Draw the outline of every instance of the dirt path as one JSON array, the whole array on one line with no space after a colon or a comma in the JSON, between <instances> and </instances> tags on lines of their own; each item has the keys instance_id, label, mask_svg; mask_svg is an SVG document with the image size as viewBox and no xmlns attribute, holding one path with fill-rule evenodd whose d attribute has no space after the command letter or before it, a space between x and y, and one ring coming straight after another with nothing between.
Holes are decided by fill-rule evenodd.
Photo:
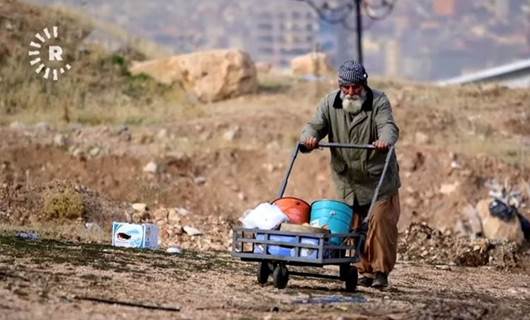
<instances>
[{"instance_id":1,"label":"dirt path","mask_svg":"<svg viewBox=\"0 0 530 320\"><path fill-rule=\"evenodd\" d=\"M18 240L11 234L2 233L0 239L0 319L128 319L132 318L155 319L227 319L418 319L530 319L530 275L521 273L508 273L489 268L466 268L449 266L414 265L400 262L391 277L392 287L384 292L360 287L358 292L351 294L342 291L342 283L322 280L291 279L286 290L277 290L270 284L260 288L255 279L255 265L239 262L225 253L210 253L186 251L181 256L172 256L164 253L117 249L109 246L49 240L31 241ZM118 301L123 304L107 304L97 299ZM145 305L145 307L129 306L124 303ZM336 272L325 268L322 272Z\"/></svg>"}]
</instances>

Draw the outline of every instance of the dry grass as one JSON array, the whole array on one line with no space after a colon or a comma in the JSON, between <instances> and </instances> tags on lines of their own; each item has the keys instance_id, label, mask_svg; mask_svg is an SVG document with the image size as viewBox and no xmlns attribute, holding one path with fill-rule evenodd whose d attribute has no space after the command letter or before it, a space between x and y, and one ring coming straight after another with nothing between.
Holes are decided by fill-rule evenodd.
<instances>
[{"instance_id":1,"label":"dry grass","mask_svg":"<svg viewBox=\"0 0 530 320\"><path fill-rule=\"evenodd\" d=\"M63 221L67 221L81 219L84 217L86 210L82 195L69 186L60 191L54 190L53 191L49 190L44 193L43 198L44 201L42 213L45 220Z\"/></svg>"},{"instance_id":2,"label":"dry grass","mask_svg":"<svg viewBox=\"0 0 530 320\"><path fill-rule=\"evenodd\" d=\"M174 112L189 105L184 91L179 87L159 84L146 75L133 76L128 71L128 65L134 59L141 59L147 56L142 43L136 40L126 41L122 49L112 53L88 40L95 28L91 22L77 14L61 9L48 9L37 11L26 5L16 2L0 5L0 26L8 23L14 27L9 32L0 38L0 49L4 47L8 48L7 54L0 57L0 90L3 94L0 98L0 124L5 124L15 121L21 121L29 123L44 121L51 123L60 123L76 122L89 124L114 123L141 124L152 121L151 116L161 119ZM73 68L57 81L47 80L36 74L29 62L26 45L34 34L50 23L59 26L62 45L66 54L65 60L70 61ZM3 10L11 14L2 15Z\"/></svg>"}]
</instances>

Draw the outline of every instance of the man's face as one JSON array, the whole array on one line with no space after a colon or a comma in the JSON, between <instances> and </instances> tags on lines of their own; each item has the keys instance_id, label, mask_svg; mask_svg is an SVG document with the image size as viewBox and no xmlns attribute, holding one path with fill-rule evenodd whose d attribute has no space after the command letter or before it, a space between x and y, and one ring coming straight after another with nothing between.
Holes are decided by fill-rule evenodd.
<instances>
[{"instance_id":1,"label":"man's face","mask_svg":"<svg viewBox=\"0 0 530 320\"><path fill-rule=\"evenodd\" d=\"M366 91L362 84L350 84L346 85L340 85L342 104L343 109L348 113L355 115L359 113L362 109L363 104L366 100Z\"/></svg>"},{"instance_id":2,"label":"man's face","mask_svg":"<svg viewBox=\"0 0 530 320\"><path fill-rule=\"evenodd\" d=\"M363 85L361 84L349 84L345 85L340 85L340 88L343 94L346 96L352 97L361 95L363 89Z\"/></svg>"}]
</instances>

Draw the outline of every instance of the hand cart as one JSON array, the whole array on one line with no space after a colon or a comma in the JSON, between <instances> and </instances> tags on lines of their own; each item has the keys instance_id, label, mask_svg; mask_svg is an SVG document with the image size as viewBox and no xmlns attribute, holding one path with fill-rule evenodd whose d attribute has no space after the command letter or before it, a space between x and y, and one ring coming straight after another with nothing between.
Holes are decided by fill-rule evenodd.
<instances>
[{"instance_id":1,"label":"hand cart","mask_svg":"<svg viewBox=\"0 0 530 320\"><path fill-rule=\"evenodd\" d=\"M237 257L244 261L258 262L257 277L258 283L265 284L272 273L274 287L281 289L286 288L290 275L331 279L344 281L346 291L356 291L358 276L357 268L353 265L359 261L363 251L367 223L369 220L395 146L391 146L388 151L384 167L372 199L369 211L362 224L364 226L349 233L341 234L293 232L287 231L237 228L233 229L233 239L232 256ZM325 274L289 271L286 265L301 266L322 267L326 265L339 265L339 275L329 275ZM298 143L293 151L290 163L280 189L278 198L282 198L296 158L302 145ZM344 144L334 143L319 143L319 147L338 148L375 149L373 145Z\"/></svg>"}]
</instances>

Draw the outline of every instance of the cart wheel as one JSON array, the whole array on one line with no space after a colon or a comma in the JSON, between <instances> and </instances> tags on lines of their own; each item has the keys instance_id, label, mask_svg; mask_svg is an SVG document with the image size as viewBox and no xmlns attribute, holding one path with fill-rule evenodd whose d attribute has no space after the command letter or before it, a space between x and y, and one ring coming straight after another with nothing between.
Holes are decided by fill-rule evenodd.
<instances>
[{"instance_id":1,"label":"cart wheel","mask_svg":"<svg viewBox=\"0 0 530 320\"><path fill-rule=\"evenodd\" d=\"M287 286L289 275L288 268L284 265L278 264L275 268L273 272L273 282L275 287L279 289L283 289Z\"/></svg>"},{"instance_id":2,"label":"cart wheel","mask_svg":"<svg viewBox=\"0 0 530 320\"><path fill-rule=\"evenodd\" d=\"M349 268L344 270L348 270L346 271L344 276L347 277L344 279L345 283L345 290L348 292L352 292L356 291L357 284L358 280L358 272L356 267L354 266L349 266Z\"/></svg>"},{"instance_id":3,"label":"cart wheel","mask_svg":"<svg viewBox=\"0 0 530 320\"><path fill-rule=\"evenodd\" d=\"M269 276L272 272L272 270L271 266L268 262L264 261L262 261L259 266L257 270L257 279L258 283L262 284L266 284Z\"/></svg>"},{"instance_id":4,"label":"cart wheel","mask_svg":"<svg viewBox=\"0 0 530 320\"><path fill-rule=\"evenodd\" d=\"M339 267L339 276L340 280L344 281L348 278L350 270L350 264L341 264Z\"/></svg>"}]
</instances>

